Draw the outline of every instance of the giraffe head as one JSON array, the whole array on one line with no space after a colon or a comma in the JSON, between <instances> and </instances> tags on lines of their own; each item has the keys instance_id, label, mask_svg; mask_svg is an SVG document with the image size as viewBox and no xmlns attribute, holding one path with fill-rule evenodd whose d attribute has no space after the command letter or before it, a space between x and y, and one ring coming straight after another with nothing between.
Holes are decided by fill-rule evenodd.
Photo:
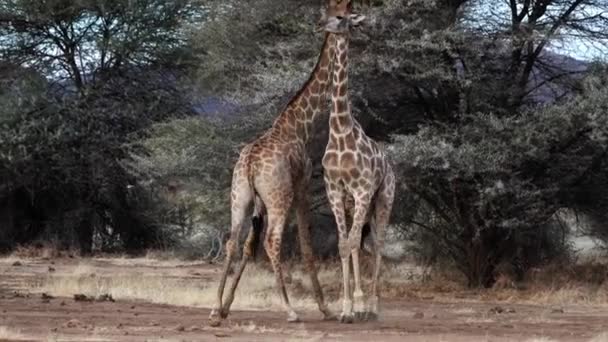
<instances>
[{"instance_id":1,"label":"giraffe head","mask_svg":"<svg viewBox=\"0 0 608 342\"><path fill-rule=\"evenodd\" d=\"M351 27L357 27L365 18L365 16L352 13L352 0L329 0L328 6L317 26L317 31L324 31L332 33L347 33Z\"/></svg>"}]
</instances>

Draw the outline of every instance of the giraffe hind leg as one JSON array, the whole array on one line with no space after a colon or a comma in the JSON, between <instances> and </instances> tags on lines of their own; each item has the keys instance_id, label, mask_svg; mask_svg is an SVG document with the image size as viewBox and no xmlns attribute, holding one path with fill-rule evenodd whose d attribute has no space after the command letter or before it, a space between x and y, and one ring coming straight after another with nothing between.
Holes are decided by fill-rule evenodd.
<instances>
[{"instance_id":1,"label":"giraffe hind leg","mask_svg":"<svg viewBox=\"0 0 608 342\"><path fill-rule=\"evenodd\" d=\"M221 318L226 318L234 299L236 290L243 273L250 259L255 259L255 254L263 228L263 204L260 198L256 196L255 201L254 215L252 218L252 226L250 229L243 247L242 258L237 271L233 279L228 295L220 312Z\"/></svg>"},{"instance_id":2,"label":"giraffe hind leg","mask_svg":"<svg viewBox=\"0 0 608 342\"><path fill-rule=\"evenodd\" d=\"M353 304L352 299L352 295L350 289L350 257L351 251L348 239L347 216L345 202L343 194L343 189L340 184L333 183L325 176L326 193L333 214L335 219L339 241L338 245L342 268L342 286L343 290L342 311L338 320L342 323L353 323L354 319L352 311Z\"/></svg>"},{"instance_id":3,"label":"giraffe hind leg","mask_svg":"<svg viewBox=\"0 0 608 342\"><path fill-rule=\"evenodd\" d=\"M394 198L394 177L390 174L386 178L376 200L374 212L371 219L374 241L374 254L375 260L374 269L372 277L372 288L371 295L368 300L368 306L369 310L367 316L367 320L377 320L379 312L378 303L379 299L378 292L380 271L382 262L382 253L384 246L386 230L388 225Z\"/></svg>"},{"instance_id":4,"label":"giraffe hind leg","mask_svg":"<svg viewBox=\"0 0 608 342\"><path fill-rule=\"evenodd\" d=\"M288 315L287 320L289 322L299 322L298 316L291 306L286 289L285 284L281 261L281 244L282 234L284 227L288 210L280 210L282 211L268 213L268 230L265 238L264 245L266 251L272 265L276 280L277 289L281 297L284 308Z\"/></svg>"},{"instance_id":5,"label":"giraffe hind leg","mask_svg":"<svg viewBox=\"0 0 608 342\"><path fill-rule=\"evenodd\" d=\"M247 183L239 180L238 174L233 181L231 209L231 228L230 237L226 245L226 257L222 273L218 287L216 301L216 306L212 310L209 317L210 326L219 326L222 319L227 317L228 314L229 304L227 309L223 302L223 296L229 272L236 255L240 234L243 225L246 217L250 211L254 198L251 190Z\"/></svg>"},{"instance_id":6,"label":"giraffe hind leg","mask_svg":"<svg viewBox=\"0 0 608 342\"><path fill-rule=\"evenodd\" d=\"M300 190L296 205L297 226L299 237L298 235L302 257L305 263L305 267L309 275L313 289L313 293L319 309L324 316L324 320L334 320L335 316L329 309L325 301L322 288L318 279L318 273L311 243L309 215L309 204L307 190L305 187L301 187Z\"/></svg>"},{"instance_id":7,"label":"giraffe hind leg","mask_svg":"<svg viewBox=\"0 0 608 342\"><path fill-rule=\"evenodd\" d=\"M357 320L363 320L366 316L366 302L362 287L359 254L362 241L362 231L365 224L370 203L369 195L361 195L356 197L355 206L355 212L353 218L353 225L348 237L351 250L353 269L353 274L355 286L353 293L354 305L354 315Z\"/></svg>"}]
</instances>

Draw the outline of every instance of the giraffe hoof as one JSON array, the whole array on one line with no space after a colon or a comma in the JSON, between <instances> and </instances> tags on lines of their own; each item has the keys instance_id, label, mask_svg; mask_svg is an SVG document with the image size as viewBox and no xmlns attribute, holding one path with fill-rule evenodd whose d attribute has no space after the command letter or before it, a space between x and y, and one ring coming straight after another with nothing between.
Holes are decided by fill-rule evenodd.
<instances>
[{"instance_id":1,"label":"giraffe hoof","mask_svg":"<svg viewBox=\"0 0 608 342\"><path fill-rule=\"evenodd\" d=\"M339 318L340 323L351 324L354 322L354 318L352 314L341 314L340 319Z\"/></svg>"},{"instance_id":2,"label":"giraffe hoof","mask_svg":"<svg viewBox=\"0 0 608 342\"><path fill-rule=\"evenodd\" d=\"M288 315L287 322L290 323L295 323L300 322L300 320L296 313L292 313Z\"/></svg>"},{"instance_id":3,"label":"giraffe hoof","mask_svg":"<svg viewBox=\"0 0 608 342\"><path fill-rule=\"evenodd\" d=\"M228 317L228 310L225 310L224 309L220 310L220 314L219 312L221 318L224 319Z\"/></svg>"},{"instance_id":4,"label":"giraffe hoof","mask_svg":"<svg viewBox=\"0 0 608 342\"><path fill-rule=\"evenodd\" d=\"M323 321L333 321L337 320L336 314L335 316L331 311L328 310L323 312L324 318L323 316Z\"/></svg>"},{"instance_id":5,"label":"giraffe hoof","mask_svg":"<svg viewBox=\"0 0 608 342\"><path fill-rule=\"evenodd\" d=\"M378 321L378 314L374 312L367 312L366 315L366 320L369 321Z\"/></svg>"},{"instance_id":6,"label":"giraffe hoof","mask_svg":"<svg viewBox=\"0 0 608 342\"><path fill-rule=\"evenodd\" d=\"M355 312L354 315L356 321L365 321L367 316L367 313L365 312Z\"/></svg>"},{"instance_id":7,"label":"giraffe hoof","mask_svg":"<svg viewBox=\"0 0 608 342\"><path fill-rule=\"evenodd\" d=\"M213 309L209 317L209 325L212 327L217 327L221 325L222 320L219 316L217 311Z\"/></svg>"}]
</instances>

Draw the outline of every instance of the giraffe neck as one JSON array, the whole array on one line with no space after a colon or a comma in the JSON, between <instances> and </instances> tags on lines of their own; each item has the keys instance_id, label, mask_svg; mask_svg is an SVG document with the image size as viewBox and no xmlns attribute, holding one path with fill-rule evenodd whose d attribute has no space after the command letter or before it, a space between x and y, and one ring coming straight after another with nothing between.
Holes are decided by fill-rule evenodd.
<instances>
[{"instance_id":1,"label":"giraffe neck","mask_svg":"<svg viewBox=\"0 0 608 342\"><path fill-rule=\"evenodd\" d=\"M348 95L348 55L349 41L347 35L337 35L336 40L336 47L333 71L333 76L332 107L330 115L330 134L345 134L352 131L354 123L351 113L350 103Z\"/></svg>"},{"instance_id":2,"label":"giraffe neck","mask_svg":"<svg viewBox=\"0 0 608 342\"><path fill-rule=\"evenodd\" d=\"M331 80L331 75L335 46L335 34L327 33L326 34L321 53L319 57L316 65L309 79L292 99L278 118L273 122L273 128L278 129L283 137L289 140L296 139L305 143L309 141L313 127L313 123L318 114L326 107L326 93Z\"/></svg>"}]
</instances>

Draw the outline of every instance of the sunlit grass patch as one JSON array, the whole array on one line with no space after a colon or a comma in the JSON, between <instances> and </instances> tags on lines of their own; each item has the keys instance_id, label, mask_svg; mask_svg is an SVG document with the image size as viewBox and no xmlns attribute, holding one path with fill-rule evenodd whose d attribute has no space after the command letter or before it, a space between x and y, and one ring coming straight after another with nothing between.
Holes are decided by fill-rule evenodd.
<instances>
[{"instance_id":1,"label":"sunlit grass patch","mask_svg":"<svg viewBox=\"0 0 608 342\"><path fill-rule=\"evenodd\" d=\"M96 267L82 263L74 267L73 272L47 276L34 290L56 296L71 297L75 294L82 294L92 297L96 297L107 294L116 300L129 300L182 306L203 307L213 307L216 301L217 285L217 280L207 281L196 278L165 277L161 274L155 274L151 272L140 271L127 273L123 272L112 274L95 274ZM275 278L272 272L255 265L250 265L241 279L237 290L233 309L266 310L270 309L279 310L283 308L280 298L276 290ZM316 304L304 284L304 294L297 288L290 288L290 298L292 305L296 308L304 309L316 308ZM308 279L300 279L299 276L307 276L294 271L294 279L291 284L300 284L309 283ZM227 292L231 279L229 279L225 292Z\"/></svg>"},{"instance_id":2,"label":"sunlit grass patch","mask_svg":"<svg viewBox=\"0 0 608 342\"><path fill-rule=\"evenodd\" d=\"M0 326L0 340L4 341L7 340L11 341L29 340L18 330L17 330L4 326Z\"/></svg>"}]
</instances>

